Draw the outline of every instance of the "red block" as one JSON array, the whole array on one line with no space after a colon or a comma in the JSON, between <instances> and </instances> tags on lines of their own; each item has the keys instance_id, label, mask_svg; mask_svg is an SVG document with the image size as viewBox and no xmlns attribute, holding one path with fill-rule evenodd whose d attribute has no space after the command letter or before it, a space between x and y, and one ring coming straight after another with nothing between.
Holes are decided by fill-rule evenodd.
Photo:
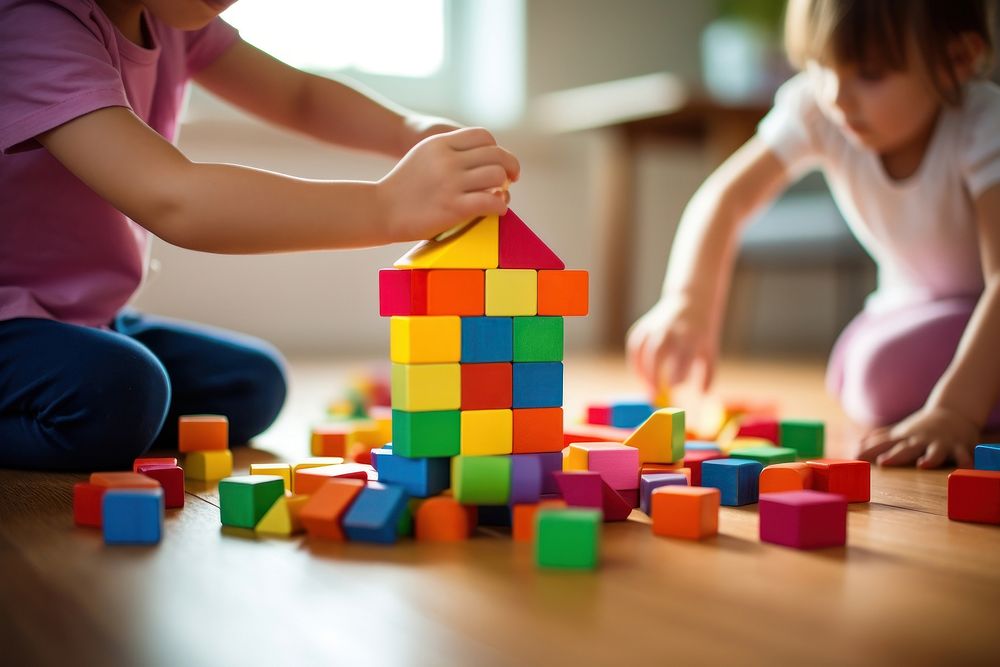
<instances>
[{"instance_id":1,"label":"red block","mask_svg":"<svg viewBox=\"0 0 1000 667\"><path fill-rule=\"evenodd\" d=\"M611 407L605 403L601 405L592 405L587 407L587 423L591 425L598 425L611 426Z\"/></svg>"},{"instance_id":2,"label":"red block","mask_svg":"<svg viewBox=\"0 0 1000 667\"><path fill-rule=\"evenodd\" d=\"M848 502L870 502L870 465L867 461L825 459L809 460L806 463L812 471L812 490L841 494L847 498Z\"/></svg>"},{"instance_id":3,"label":"red block","mask_svg":"<svg viewBox=\"0 0 1000 667\"><path fill-rule=\"evenodd\" d=\"M777 445L779 444L780 436L780 424L777 419L766 417L748 417L741 422L737 433L737 437L752 437L765 439Z\"/></svg>"},{"instance_id":4,"label":"red block","mask_svg":"<svg viewBox=\"0 0 1000 667\"><path fill-rule=\"evenodd\" d=\"M429 270L426 276L426 315L482 316L485 311L485 271L476 269L440 270Z\"/></svg>"},{"instance_id":5,"label":"red block","mask_svg":"<svg viewBox=\"0 0 1000 667\"><path fill-rule=\"evenodd\" d=\"M574 424L565 426L563 437L563 446L578 442L617 442L622 443L632 434L633 430L606 426L583 424Z\"/></svg>"},{"instance_id":6,"label":"red block","mask_svg":"<svg viewBox=\"0 0 1000 667\"><path fill-rule=\"evenodd\" d=\"M802 549L809 549L842 546L846 543L847 521L847 504L843 495L807 490L760 494L759 499L759 528L761 541Z\"/></svg>"},{"instance_id":7,"label":"red block","mask_svg":"<svg viewBox=\"0 0 1000 667\"><path fill-rule=\"evenodd\" d=\"M512 405L512 363L466 363L460 365L461 377L461 410L510 409Z\"/></svg>"},{"instance_id":8,"label":"red block","mask_svg":"<svg viewBox=\"0 0 1000 667\"><path fill-rule=\"evenodd\" d=\"M537 298L537 315L573 316L584 316L588 314L589 282L587 271L573 270L556 271L552 270L538 271L537 278L538 293Z\"/></svg>"},{"instance_id":9,"label":"red block","mask_svg":"<svg viewBox=\"0 0 1000 667\"><path fill-rule=\"evenodd\" d=\"M512 454L560 452L563 447L563 408L522 408L513 410Z\"/></svg>"},{"instance_id":10,"label":"red block","mask_svg":"<svg viewBox=\"0 0 1000 667\"><path fill-rule=\"evenodd\" d=\"M385 317L397 315L425 315L427 310L427 270L381 269L379 273L379 286L380 316Z\"/></svg>"},{"instance_id":11,"label":"red block","mask_svg":"<svg viewBox=\"0 0 1000 667\"><path fill-rule=\"evenodd\" d=\"M184 507L185 498L184 470L176 465L147 464L138 466L138 472L154 479L160 483L164 492L164 504L167 509Z\"/></svg>"},{"instance_id":12,"label":"red block","mask_svg":"<svg viewBox=\"0 0 1000 667\"><path fill-rule=\"evenodd\" d=\"M499 268L510 269L550 269L563 270L565 266L561 259L516 215L512 209L508 210L499 220Z\"/></svg>"},{"instance_id":13,"label":"red block","mask_svg":"<svg viewBox=\"0 0 1000 667\"><path fill-rule=\"evenodd\" d=\"M692 450L685 452L681 467L689 468L691 472L690 483L693 486L701 486L701 466L704 461L727 458L726 454L717 451L703 450Z\"/></svg>"},{"instance_id":14,"label":"red block","mask_svg":"<svg viewBox=\"0 0 1000 667\"><path fill-rule=\"evenodd\" d=\"M1000 471L957 469L948 476L948 515L951 520L1000 525Z\"/></svg>"},{"instance_id":15,"label":"red block","mask_svg":"<svg viewBox=\"0 0 1000 667\"><path fill-rule=\"evenodd\" d=\"M604 494L602 488L603 481L599 473L588 471L574 471L570 472L556 471L553 475L559 488L560 494L569 507L584 507L604 510Z\"/></svg>"},{"instance_id":16,"label":"red block","mask_svg":"<svg viewBox=\"0 0 1000 667\"><path fill-rule=\"evenodd\" d=\"M178 466L178 459L171 457L155 457L153 458L136 458L133 464L133 472L140 472L138 467L145 465L153 465Z\"/></svg>"},{"instance_id":17,"label":"red block","mask_svg":"<svg viewBox=\"0 0 1000 667\"><path fill-rule=\"evenodd\" d=\"M625 501L630 507L634 509L639 507L639 489L634 489L618 490L617 492Z\"/></svg>"},{"instance_id":18,"label":"red block","mask_svg":"<svg viewBox=\"0 0 1000 667\"><path fill-rule=\"evenodd\" d=\"M80 482L73 485L73 504L74 522L77 526L98 528L102 527L102 506L103 496L107 488L86 482Z\"/></svg>"},{"instance_id":19,"label":"red block","mask_svg":"<svg viewBox=\"0 0 1000 667\"><path fill-rule=\"evenodd\" d=\"M623 521L627 519L631 513L633 507L623 495L623 494L615 490L606 482L602 478L601 482L602 502L602 508L604 517L604 521Z\"/></svg>"}]
</instances>

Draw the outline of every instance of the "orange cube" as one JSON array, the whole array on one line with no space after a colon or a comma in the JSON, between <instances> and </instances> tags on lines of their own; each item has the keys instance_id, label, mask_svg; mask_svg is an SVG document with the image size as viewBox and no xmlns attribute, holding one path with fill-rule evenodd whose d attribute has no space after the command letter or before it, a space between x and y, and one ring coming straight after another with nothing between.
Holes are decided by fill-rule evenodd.
<instances>
[{"instance_id":1,"label":"orange cube","mask_svg":"<svg viewBox=\"0 0 1000 667\"><path fill-rule=\"evenodd\" d=\"M512 410L512 454L557 452L563 450L563 408L521 408Z\"/></svg>"},{"instance_id":2,"label":"orange cube","mask_svg":"<svg viewBox=\"0 0 1000 667\"><path fill-rule=\"evenodd\" d=\"M355 463L340 463L326 466L294 469L293 488L294 493L302 495L308 495L315 492L330 479L356 479L364 482L368 481L370 474L374 470L370 465Z\"/></svg>"},{"instance_id":3,"label":"orange cube","mask_svg":"<svg viewBox=\"0 0 1000 667\"><path fill-rule=\"evenodd\" d=\"M100 487L122 489L120 488L141 489L160 489L160 483L156 480L146 475L132 472L96 472L91 474L90 479L90 484Z\"/></svg>"},{"instance_id":4,"label":"orange cube","mask_svg":"<svg viewBox=\"0 0 1000 667\"><path fill-rule=\"evenodd\" d=\"M301 508L298 518L310 536L338 540L346 539L341 525L342 517L367 483L357 479L334 478L324 482Z\"/></svg>"},{"instance_id":5,"label":"orange cube","mask_svg":"<svg viewBox=\"0 0 1000 667\"><path fill-rule=\"evenodd\" d=\"M350 421L315 425L311 431L310 451L312 456L334 457L347 458L347 448L348 436L353 427Z\"/></svg>"},{"instance_id":6,"label":"orange cube","mask_svg":"<svg viewBox=\"0 0 1000 667\"><path fill-rule=\"evenodd\" d=\"M427 315L443 315L482 316L485 311L485 272L481 270L470 270L466 269L452 270L439 269L427 271Z\"/></svg>"},{"instance_id":7,"label":"orange cube","mask_svg":"<svg viewBox=\"0 0 1000 667\"><path fill-rule=\"evenodd\" d=\"M762 471L759 477L759 493L766 493L784 491L795 491L811 489L813 473L810 467L805 462L791 462L766 466Z\"/></svg>"},{"instance_id":8,"label":"orange cube","mask_svg":"<svg viewBox=\"0 0 1000 667\"><path fill-rule=\"evenodd\" d=\"M515 504L512 508L512 540L520 542L533 542L535 534L535 517L539 509L559 509L567 507L563 500L552 500L545 500L535 503Z\"/></svg>"},{"instance_id":9,"label":"orange cube","mask_svg":"<svg viewBox=\"0 0 1000 667\"><path fill-rule=\"evenodd\" d=\"M588 272L580 270L539 270L537 274L537 315L572 316L584 316L588 314Z\"/></svg>"},{"instance_id":10,"label":"orange cube","mask_svg":"<svg viewBox=\"0 0 1000 667\"><path fill-rule=\"evenodd\" d=\"M718 517L721 497L719 489L711 488L670 485L655 489L652 494L652 525L654 534L658 535L688 539L701 539L718 533Z\"/></svg>"},{"instance_id":11,"label":"orange cube","mask_svg":"<svg viewBox=\"0 0 1000 667\"><path fill-rule=\"evenodd\" d=\"M226 416L218 415L184 415L179 418L178 433L178 445L179 451L184 452L223 450L228 448L228 420Z\"/></svg>"},{"instance_id":12,"label":"orange cube","mask_svg":"<svg viewBox=\"0 0 1000 667\"><path fill-rule=\"evenodd\" d=\"M454 498L442 495L426 499L418 507L415 518L415 538L420 541L443 542L450 542L461 541L468 539L476 523L478 513L476 507L463 505L457 502Z\"/></svg>"}]
</instances>

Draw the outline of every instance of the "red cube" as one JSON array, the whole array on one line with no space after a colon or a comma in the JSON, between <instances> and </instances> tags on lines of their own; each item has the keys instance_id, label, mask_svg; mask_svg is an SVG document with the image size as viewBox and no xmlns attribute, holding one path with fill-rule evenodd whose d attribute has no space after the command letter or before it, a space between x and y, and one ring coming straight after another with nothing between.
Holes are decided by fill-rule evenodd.
<instances>
[{"instance_id":1,"label":"red cube","mask_svg":"<svg viewBox=\"0 0 1000 667\"><path fill-rule=\"evenodd\" d=\"M957 469L948 476L948 515L951 520L1000 525L1000 471Z\"/></svg>"},{"instance_id":2,"label":"red cube","mask_svg":"<svg viewBox=\"0 0 1000 667\"><path fill-rule=\"evenodd\" d=\"M847 503L843 495L809 490L766 493L759 495L759 532L761 541L802 549L809 549L842 546L846 543L847 523Z\"/></svg>"},{"instance_id":3,"label":"red cube","mask_svg":"<svg viewBox=\"0 0 1000 667\"><path fill-rule=\"evenodd\" d=\"M587 407L587 416L586 423L594 425L598 425L611 426L611 409L610 405L604 404L599 405L591 405Z\"/></svg>"},{"instance_id":4,"label":"red cube","mask_svg":"<svg viewBox=\"0 0 1000 667\"><path fill-rule=\"evenodd\" d=\"M379 271L379 316L386 317L397 315L427 315L427 270L383 269Z\"/></svg>"},{"instance_id":5,"label":"red cube","mask_svg":"<svg viewBox=\"0 0 1000 667\"><path fill-rule=\"evenodd\" d=\"M512 404L512 363L466 363L461 365L461 410L511 409Z\"/></svg>"},{"instance_id":6,"label":"red cube","mask_svg":"<svg viewBox=\"0 0 1000 667\"><path fill-rule=\"evenodd\" d=\"M847 498L848 502L870 502L870 465L867 461L824 459L806 461L812 472L812 490L841 494Z\"/></svg>"},{"instance_id":7,"label":"red cube","mask_svg":"<svg viewBox=\"0 0 1000 667\"><path fill-rule=\"evenodd\" d=\"M780 439L780 425L777 419L765 417L747 417L741 422L737 433L737 437L752 437L766 439L778 446Z\"/></svg>"},{"instance_id":8,"label":"red cube","mask_svg":"<svg viewBox=\"0 0 1000 667\"><path fill-rule=\"evenodd\" d=\"M77 526L98 528L102 527L102 506L103 496L107 488L86 482L75 483L73 489L73 504L74 522Z\"/></svg>"},{"instance_id":9,"label":"red cube","mask_svg":"<svg viewBox=\"0 0 1000 667\"><path fill-rule=\"evenodd\" d=\"M154 479L162 486L164 493L164 505L167 509L184 507L185 495L184 470L176 465L147 464L138 466L138 472Z\"/></svg>"}]
</instances>

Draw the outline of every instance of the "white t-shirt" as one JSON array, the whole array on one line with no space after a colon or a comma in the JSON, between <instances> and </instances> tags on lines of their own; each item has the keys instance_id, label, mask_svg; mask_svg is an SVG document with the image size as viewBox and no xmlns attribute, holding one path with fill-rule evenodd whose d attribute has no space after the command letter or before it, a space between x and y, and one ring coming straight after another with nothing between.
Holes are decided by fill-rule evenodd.
<instances>
[{"instance_id":1,"label":"white t-shirt","mask_svg":"<svg viewBox=\"0 0 1000 667\"><path fill-rule=\"evenodd\" d=\"M888 177L877 154L851 143L820 109L806 74L798 74L779 88L774 107L758 126L758 135L795 175L818 168L824 172L835 199L850 228L878 266L878 287L865 304L867 310L880 312L915 303L958 296L978 296L984 288L973 199L1000 180L1000 86L979 80L966 85L963 105L943 109L922 162L915 174L899 182Z\"/></svg>"}]
</instances>

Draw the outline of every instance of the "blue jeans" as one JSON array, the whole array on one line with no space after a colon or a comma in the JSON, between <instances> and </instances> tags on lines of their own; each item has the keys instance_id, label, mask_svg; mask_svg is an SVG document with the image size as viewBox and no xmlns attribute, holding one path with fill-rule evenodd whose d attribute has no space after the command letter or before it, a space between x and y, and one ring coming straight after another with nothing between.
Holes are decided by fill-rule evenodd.
<instances>
[{"instance_id":1,"label":"blue jeans","mask_svg":"<svg viewBox=\"0 0 1000 667\"><path fill-rule=\"evenodd\" d=\"M287 393L282 357L270 344L247 336L131 313L119 314L108 331L41 319L22 318L0 322L0 467L55 470L89 470L130 468L132 460L150 449L176 449L177 424L179 415L204 413L226 415L230 421L230 444L244 444L269 426L278 415Z\"/></svg>"}]
</instances>

